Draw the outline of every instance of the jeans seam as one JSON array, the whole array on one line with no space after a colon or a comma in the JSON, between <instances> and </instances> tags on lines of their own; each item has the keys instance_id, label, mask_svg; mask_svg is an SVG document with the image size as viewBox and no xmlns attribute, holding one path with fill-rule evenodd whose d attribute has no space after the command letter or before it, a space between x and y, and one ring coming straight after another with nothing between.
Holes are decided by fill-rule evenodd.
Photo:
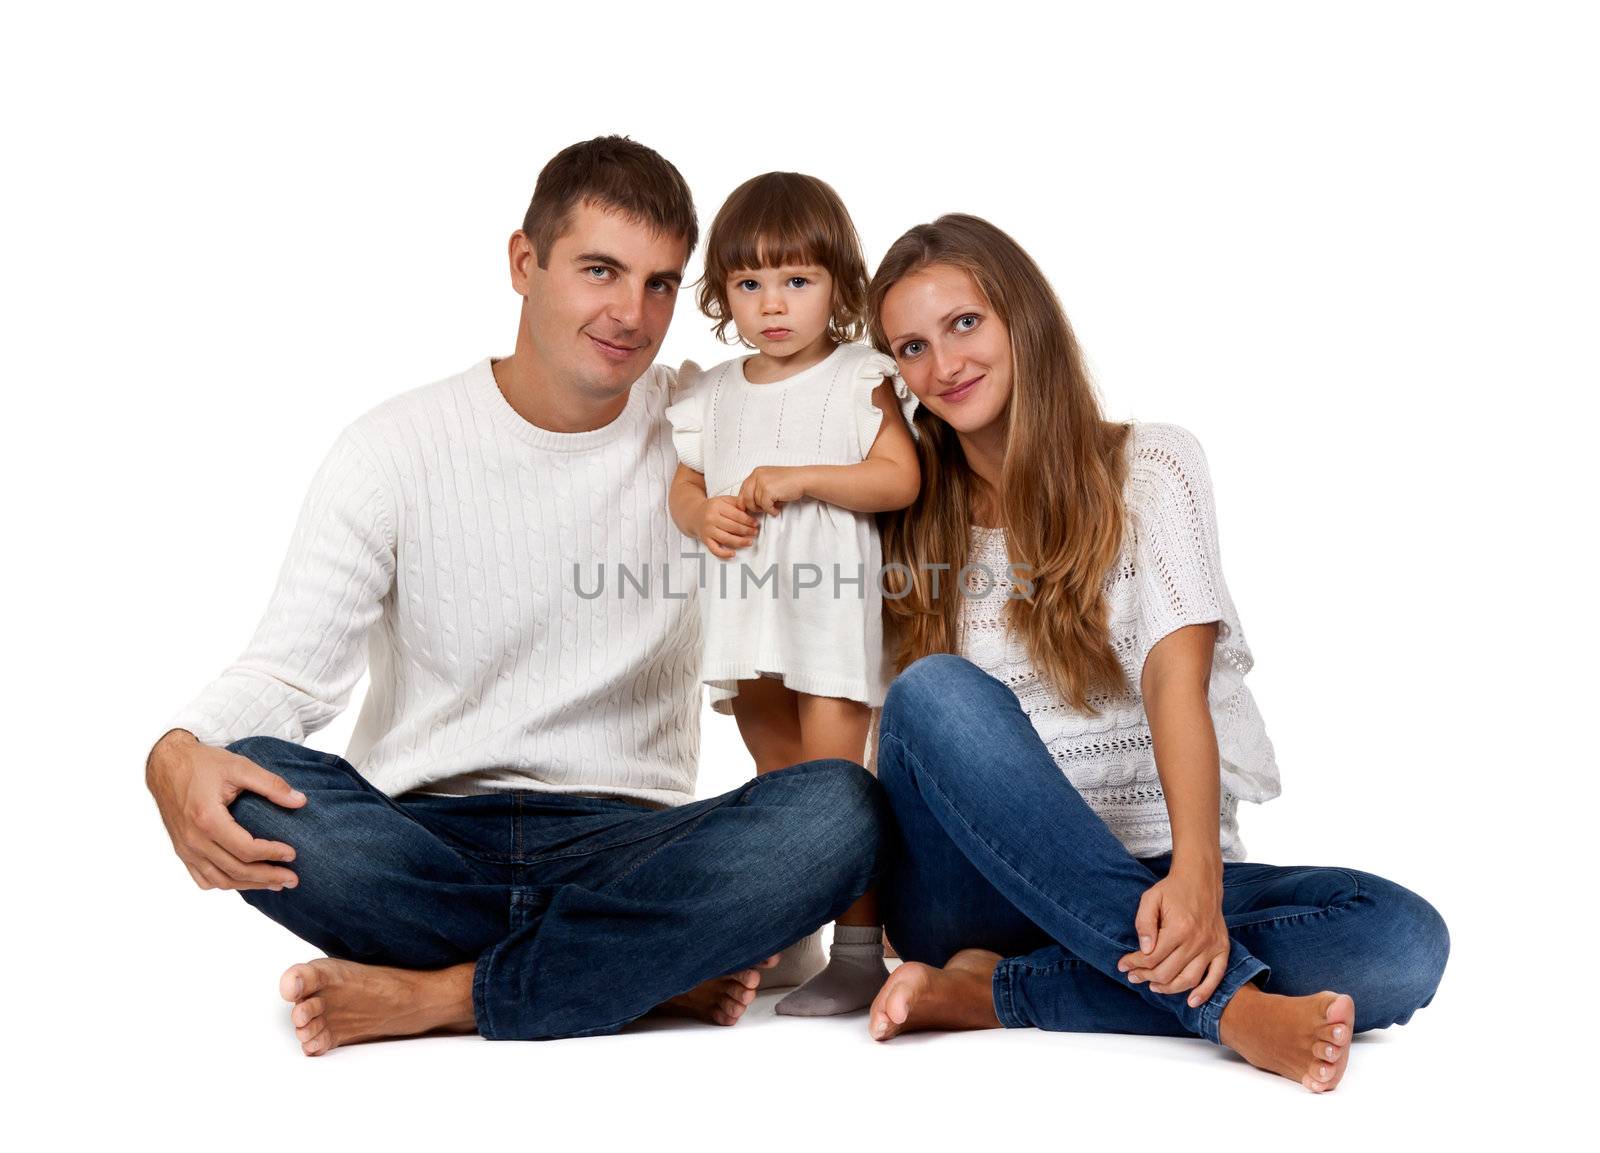
<instances>
[{"instance_id":1,"label":"jeans seam","mask_svg":"<svg viewBox=\"0 0 1600 1153\"><path fill-rule=\"evenodd\" d=\"M487 989L488 973L495 947L481 953L475 966L472 991L472 997L479 1034L487 1039L494 1039L496 1035Z\"/></svg>"},{"instance_id":2,"label":"jeans seam","mask_svg":"<svg viewBox=\"0 0 1600 1153\"><path fill-rule=\"evenodd\" d=\"M1011 982L1010 962L1002 960L994 969L992 979L992 993L997 1017L1003 1027L1011 1028L1016 1017Z\"/></svg>"},{"instance_id":3,"label":"jeans seam","mask_svg":"<svg viewBox=\"0 0 1600 1153\"><path fill-rule=\"evenodd\" d=\"M1219 985L1218 989L1202 1008L1200 1014L1201 1036L1220 1045L1220 1016L1231 999L1245 983L1265 971L1270 972L1269 966L1252 955L1234 956ZM1248 974L1235 981L1235 974L1249 968ZM1228 990L1224 1000L1224 990Z\"/></svg>"},{"instance_id":4,"label":"jeans seam","mask_svg":"<svg viewBox=\"0 0 1600 1153\"><path fill-rule=\"evenodd\" d=\"M1341 869L1351 880L1355 890L1352 896L1347 900L1331 903L1309 912L1299 912L1257 920L1245 921L1229 924L1228 929L1230 933L1240 929L1259 930L1269 930L1284 924L1311 918L1324 917L1332 913L1341 912L1356 904L1361 899L1362 893L1359 880L1354 873L1346 869Z\"/></svg>"}]
</instances>

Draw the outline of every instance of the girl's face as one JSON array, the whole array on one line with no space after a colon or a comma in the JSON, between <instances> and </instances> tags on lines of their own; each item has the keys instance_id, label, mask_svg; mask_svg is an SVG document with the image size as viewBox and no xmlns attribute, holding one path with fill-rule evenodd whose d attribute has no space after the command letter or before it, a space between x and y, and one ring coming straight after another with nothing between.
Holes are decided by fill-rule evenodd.
<instances>
[{"instance_id":1,"label":"girl's face","mask_svg":"<svg viewBox=\"0 0 1600 1153\"><path fill-rule=\"evenodd\" d=\"M1012 355L1008 328L990 305L967 270L934 263L897 281L884 297L881 308L882 327L901 375L921 403L956 431L970 436L1002 428L1012 389Z\"/></svg>"},{"instance_id":2,"label":"girl's face","mask_svg":"<svg viewBox=\"0 0 1600 1153\"><path fill-rule=\"evenodd\" d=\"M775 268L737 270L729 274L726 291L737 332L749 344L767 356L785 359L812 348L825 339L833 308L833 282L828 270L814 265L787 265Z\"/></svg>"}]
</instances>

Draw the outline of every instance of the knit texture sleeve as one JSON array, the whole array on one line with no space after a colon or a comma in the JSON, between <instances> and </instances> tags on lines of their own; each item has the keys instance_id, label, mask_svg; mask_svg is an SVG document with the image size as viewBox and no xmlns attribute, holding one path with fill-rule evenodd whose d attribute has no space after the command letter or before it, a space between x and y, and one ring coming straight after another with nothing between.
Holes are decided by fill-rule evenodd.
<instances>
[{"instance_id":1,"label":"knit texture sleeve","mask_svg":"<svg viewBox=\"0 0 1600 1153\"><path fill-rule=\"evenodd\" d=\"M1215 508L1206 458L1196 437L1176 425L1136 425L1129 459L1128 514L1135 535L1134 558L1138 579L1137 670L1141 672L1150 650L1165 636L1186 625L1219 622L1218 643L1227 639L1230 630L1224 612L1225 591L1221 569Z\"/></svg>"},{"instance_id":2,"label":"knit texture sleeve","mask_svg":"<svg viewBox=\"0 0 1600 1153\"><path fill-rule=\"evenodd\" d=\"M676 381L669 393L670 402L664 414L671 426L673 445L682 464L701 473L705 472L703 413L704 409L703 387L703 372L694 361L685 361L676 374Z\"/></svg>"},{"instance_id":3,"label":"knit texture sleeve","mask_svg":"<svg viewBox=\"0 0 1600 1153\"><path fill-rule=\"evenodd\" d=\"M915 438L918 434L912 418L919 403L900 375L894 359L875 350L862 357L855 374L856 386L854 404L860 452L863 459L867 457L880 430L884 414L873 401L873 394L886 378L890 381L904 420Z\"/></svg>"},{"instance_id":4,"label":"knit texture sleeve","mask_svg":"<svg viewBox=\"0 0 1600 1153\"><path fill-rule=\"evenodd\" d=\"M395 571L395 532L387 489L361 435L352 427L341 435L319 468L306 495L269 604L243 654L170 721L169 728L187 728L203 743L220 746L248 736L269 735L298 742L327 724L344 708L367 663L367 632L380 617L382 602L392 587Z\"/></svg>"}]
</instances>

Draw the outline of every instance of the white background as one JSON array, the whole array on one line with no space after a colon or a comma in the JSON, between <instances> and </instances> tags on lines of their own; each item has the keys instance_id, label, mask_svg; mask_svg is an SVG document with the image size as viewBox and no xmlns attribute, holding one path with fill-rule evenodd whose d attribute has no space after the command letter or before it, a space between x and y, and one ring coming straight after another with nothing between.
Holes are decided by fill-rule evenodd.
<instances>
[{"instance_id":1,"label":"white background","mask_svg":"<svg viewBox=\"0 0 1600 1153\"><path fill-rule=\"evenodd\" d=\"M1046 1142L1046 1148L1320 1147L1553 1132L1572 1115L1592 1050L1595 574L1596 41L1580 6L1359 3L1025 8L987 4L581 5L414 12L401 8L52 5L9 16L0 53L3 118L6 590L8 1126L39 1142L150 1131L177 1149L344 1143L438 1149L569 1140L732 1147ZM977 212L1013 233L1051 276L1089 354L1110 415L1182 423L1202 440L1214 476L1226 573L1259 663L1250 679L1280 756L1284 796L1241 817L1254 859L1351 865L1390 876L1432 899L1451 926L1453 953L1436 1001L1408 1026L1360 1039L1342 1088L1316 1100L1200 1042L1013 1032L869 1042L862 1020L778 1020L766 995L736 1029L655 1025L621 1037L529 1045L435 1038L301 1057L274 989L278 972L311 952L230 894L197 891L170 850L142 781L143 755L165 719L242 648L266 600L306 482L341 426L387 396L511 350L516 314L504 254L544 160L574 139L626 132L675 161L694 188L704 225L736 182L776 167L824 176L851 206L872 266L901 230L949 210ZM725 791L750 772L731 721L706 712L701 794ZM663 359L720 355L685 293ZM342 751L355 707L312 743Z\"/></svg>"}]
</instances>

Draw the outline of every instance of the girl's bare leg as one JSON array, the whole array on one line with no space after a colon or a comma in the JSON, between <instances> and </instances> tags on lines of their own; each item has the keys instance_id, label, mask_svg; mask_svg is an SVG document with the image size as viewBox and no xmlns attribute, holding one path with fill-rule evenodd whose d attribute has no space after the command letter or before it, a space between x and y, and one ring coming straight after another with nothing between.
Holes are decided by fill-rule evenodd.
<instances>
[{"instance_id":1,"label":"girl's bare leg","mask_svg":"<svg viewBox=\"0 0 1600 1153\"><path fill-rule=\"evenodd\" d=\"M731 706L742 738L755 761L758 775L805 761L797 702L801 696L773 677L740 681L738 695L732 699Z\"/></svg>"},{"instance_id":2,"label":"girl's bare leg","mask_svg":"<svg viewBox=\"0 0 1600 1153\"><path fill-rule=\"evenodd\" d=\"M807 760L802 746L797 703L799 695L774 677L739 681L739 691L731 705L741 736L755 763L758 776ZM776 965L761 973L761 987L770 989L802 985L821 972L826 963L822 948L820 928L783 950Z\"/></svg>"},{"instance_id":3,"label":"girl's bare leg","mask_svg":"<svg viewBox=\"0 0 1600 1153\"><path fill-rule=\"evenodd\" d=\"M882 934L875 893L868 891L836 921L833 948L827 967L797 990L781 1000L775 1010L783 1015L824 1016L858 1011L869 1006L889 974L884 962ZM797 703L803 752L806 760L832 758L863 762L871 710L857 701L800 694Z\"/></svg>"}]
</instances>

